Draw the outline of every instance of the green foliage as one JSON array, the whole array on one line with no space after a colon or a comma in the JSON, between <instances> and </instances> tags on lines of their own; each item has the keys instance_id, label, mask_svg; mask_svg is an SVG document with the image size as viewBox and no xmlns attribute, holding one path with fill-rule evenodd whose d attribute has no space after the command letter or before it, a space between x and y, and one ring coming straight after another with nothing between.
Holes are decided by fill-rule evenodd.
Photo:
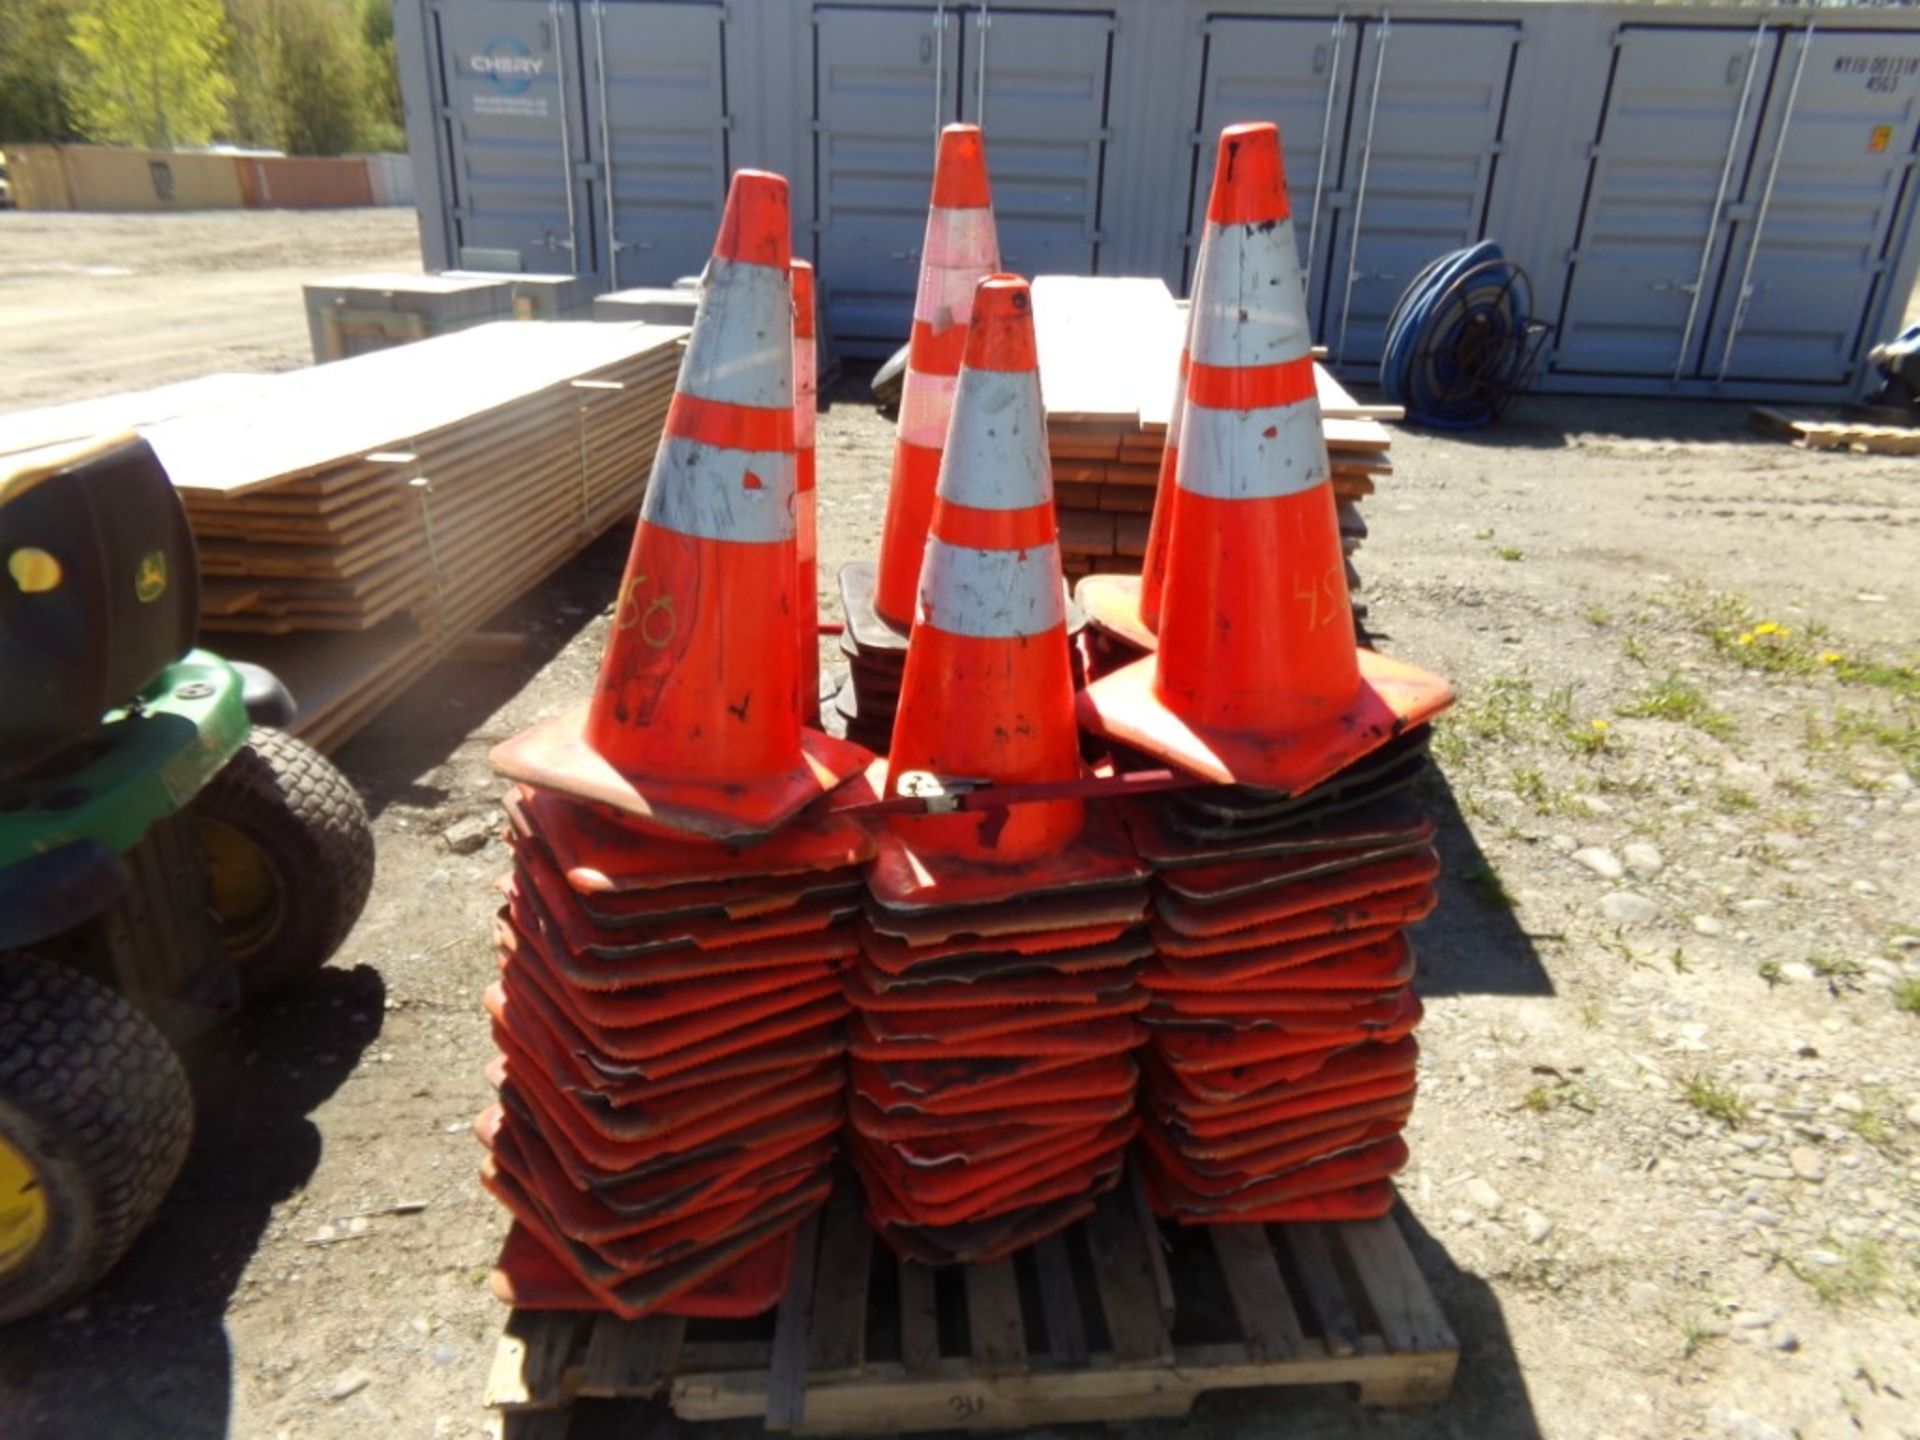
<instances>
[{"instance_id":1,"label":"green foliage","mask_svg":"<svg viewBox=\"0 0 1920 1440\"><path fill-rule=\"evenodd\" d=\"M329 154L403 146L401 105L389 0L0 0L0 140L75 140L163 147L200 145L216 140L283 149L295 154Z\"/></svg>"},{"instance_id":2,"label":"green foliage","mask_svg":"<svg viewBox=\"0 0 1920 1440\"><path fill-rule=\"evenodd\" d=\"M206 144L225 129L227 100L233 89L224 69L228 32L219 0L80 0L72 19L71 42L82 63L75 101L85 134L93 140L161 148Z\"/></svg>"},{"instance_id":3,"label":"green foliage","mask_svg":"<svg viewBox=\"0 0 1920 1440\"><path fill-rule=\"evenodd\" d=\"M1730 717L1712 708L1703 691L1678 673L1673 673L1646 689L1640 700L1618 712L1625 717L1662 719L1691 726L1715 738L1726 739L1733 733L1734 726Z\"/></svg>"},{"instance_id":4,"label":"green foliage","mask_svg":"<svg viewBox=\"0 0 1920 1440\"><path fill-rule=\"evenodd\" d=\"M74 139L78 134L72 91L80 60L71 43L73 0L0 0L0 142L57 141Z\"/></svg>"},{"instance_id":5,"label":"green foliage","mask_svg":"<svg viewBox=\"0 0 1920 1440\"><path fill-rule=\"evenodd\" d=\"M1689 1076L1683 1083L1681 1094L1684 1101L1705 1116L1721 1121L1730 1127L1735 1127L1751 1117L1751 1107L1736 1091L1704 1073Z\"/></svg>"}]
</instances>

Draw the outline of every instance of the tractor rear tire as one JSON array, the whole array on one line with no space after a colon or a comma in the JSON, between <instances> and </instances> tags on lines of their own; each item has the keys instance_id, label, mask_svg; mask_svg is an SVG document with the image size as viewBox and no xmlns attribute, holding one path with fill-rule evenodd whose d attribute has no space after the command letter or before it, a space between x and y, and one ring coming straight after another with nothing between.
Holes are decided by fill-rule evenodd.
<instances>
[{"instance_id":1,"label":"tractor rear tire","mask_svg":"<svg viewBox=\"0 0 1920 1440\"><path fill-rule=\"evenodd\" d=\"M374 871L374 839L365 806L350 782L318 751L282 731L255 726L245 745L193 802L223 938L235 966L243 999L249 1002L324 965L350 933L370 894Z\"/></svg>"},{"instance_id":2,"label":"tractor rear tire","mask_svg":"<svg viewBox=\"0 0 1920 1440\"><path fill-rule=\"evenodd\" d=\"M181 1063L158 1029L128 1001L85 975L33 955L0 955L0 1176L0 1325L62 1304L84 1292L117 1263L157 1212L187 1156L193 1125L193 1098Z\"/></svg>"}]
</instances>

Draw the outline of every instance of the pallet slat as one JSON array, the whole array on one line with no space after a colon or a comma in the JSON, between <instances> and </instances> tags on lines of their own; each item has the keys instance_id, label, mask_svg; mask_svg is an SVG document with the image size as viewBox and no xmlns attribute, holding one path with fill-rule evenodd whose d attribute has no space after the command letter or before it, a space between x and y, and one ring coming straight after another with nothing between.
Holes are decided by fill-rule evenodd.
<instances>
[{"instance_id":1,"label":"pallet slat","mask_svg":"<svg viewBox=\"0 0 1920 1440\"><path fill-rule=\"evenodd\" d=\"M629 1327L587 1317L551 1317L552 1329L517 1316L502 1346L491 1391L510 1422L550 1423L574 1395L666 1395L682 1420L763 1419L770 1430L843 1436L937 1430L990 1431L1083 1421L1124 1421L1185 1415L1198 1395L1219 1389L1340 1383L1356 1385L1363 1405L1420 1405L1445 1397L1458 1360L1454 1339L1394 1219L1334 1225L1218 1227L1202 1248L1183 1247L1187 1263L1213 1272L1192 1277L1194 1293L1231 1296L1240 1338L1223 1342L1166 1344L1151 1363L1133 1357L1176 1329L1167 1312L1182 1303L1184 1275L1174 1275L1165 1305L1154 1272L1164 1235L1131 1185L1115 1192L1079 1227L1007 1260L965 1271L968 1355L940 1355L933 1272L916 1264L897 1264L901 1356L896 1360L864 1354L848 1369L841 1341L810 1345L809 1323L839 1312L837 1256L855 1253L843 1236L846 1201L810 1221L799 1242L792 1282L775 1318L774 1341L717 1339L683 1343L678 1323L647 1321ZM1022 1311L1021 1274L1031 1258L1048 1344L1028 1336ZM852 1288L865 1306L881 1307L889 1271L870 1267L865 1284ZM1094 1263L1097 1294L1076 1280L1072 1251L1083 1242ZM831 1371L807 1369L816 1352L837 1366ZM1104 1320L1111 1345L1087 1343ZM574 1351L561 1354L560 1333L570 1336Z\"/></svg>"},{"instance_id":2,"label":"pallet slat","mask_svg":"<svg viewBox=\"0 0 1920 1440\"><path fill-rule=\"evenodd\" d=\"M1028 1351L1016 1277L1012 1260L1005 1259L966 1268L965 1275L969 1330L974 1368L980 1373L989 1375L1022 1374L1028 1369Z\"/></svg>"},{"instance_id":3,"label":"pallet slat","mask_svg":"<svg viewBox=\"0 0 1920 1440\"><path fill-rule=\"evenodd\" d=\"M1245 1224L1210 1227L1210 1238L1225 1277L1251 1360L1259 1361L1279 1360L1302 1353L1307 1343L1263 1226Z\"/></svg>"}]
</instances>

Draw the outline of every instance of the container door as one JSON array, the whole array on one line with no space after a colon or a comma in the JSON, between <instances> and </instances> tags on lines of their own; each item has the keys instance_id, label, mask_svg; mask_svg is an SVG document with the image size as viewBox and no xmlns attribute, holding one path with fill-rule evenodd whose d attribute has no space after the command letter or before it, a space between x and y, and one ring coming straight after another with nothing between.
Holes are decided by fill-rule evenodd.
<instances>
[{"instance_id":1,"label":"container door","mask_svg":"<svg viewBox=\"0 0 1920 1440\"><path fill-rule=\"evenodd\" d=\"M1386 21L1365 24L1357 47L1353 103L1330 238L1328 295L1319 332L1335 364L1366 367L1379 363L1387 318L1408 285L1430 260L1483 238L1500 151L1519 26L1468 22Z\"/></svg>"},{"instance_id":2,"label":"container door","mask_svg":"<svg viewBox=\"0 0 1920 1440\"><path fill-rule=\"evenodd\" d=\"M985 133L1002 261L1007 270L1024 275L1097 273L1103 165L1107 140L1106 113L1113 16L1103 14L1018 11L993 6L971 12L961 25L961 105L963 118L981 125Z\"/></svg>"},{"instance_id":3,"label":"container door","mask_svg":"<svg viewBox=\"0 0 1920 1440\"><path fill-rule=\"evenodd\" d=\"M592 148L599 161L595 223L606 259L600 277L609 288L665 284L703 269L723 208L729 172L729 132L724 65L724 12L718 4L633 3L629 0L592 0L581 8Z\"/></svg>"},{"instance_id":4,"label":"container door","mask_svg":"<svg viewBox=\"0 0 1920 1440\"><path fill-rule=\"evenodd\" d=\"M1207 24L1190 193L1182 288L1189 288L1206 214L1219 132L1232 123L1265 120L1279 124L1297 241L1309 280L1309 316L1316 336L1320 336L1330 230L1328 202L1336 188L1346 128L1358 30L1352 22L1331 16L1320 18L1213 17Z\"/></svg>"},{"instance_id":5,"label":"container door","mask_svg":"<svg viewBox=\"0 0 1920 1440\"><path fill-rule=\"evenodd\" d=\"M1856 377L1873 337L1863 332L1897 258L1890 251L1913 171L1916 129L1920 129L1920 36L1911 32L1814 32L1785 39L1741 214L1752 217L1733 225L1729 260L1699 367L1704 378L1846 384Z\"/></svg>"},{"instance_id":6,"label":"container door","mask_svg":"<svg viewBox=\"0 0 1920 1440\"><path fill-rule=\"evenodd\" d=\"M434 5L430 18L438 33L443 111L450 151L449 203L454 257L459 264L542 273L590 273L596 268L586 189L579 176L586 154L578 27L574 9L540 0L463 0Z\"/></svg>"},{"instance_id":7,"label":"container door","mask_svg":"<svg viewBox=\"0 0 1920 1440\"><path fill-rule=\"evenodd\" d=\"M815 258L826 293L829 325L837 346L854 356L892 353L909 336L938 130L957 116L958 18L947 10L819 6L815 13Z\"/></svg>"},{"instance_id":8,"label":"container door","mask_svg":"<svg viewBox=\"0 0 1920 1440\"><path fill-rule=\"evenodd\" d=\"M1763 29L1703 30L1628 26L1616 38L1610 93L1590 162L1586 201L1558 323L1553 363L1554 372L1678 379L1694 372L1727 254L1728 231L1742 211L1738 193L1748 172L1759 115L1777 49L1777 37Z\"/></svg>"}]
</instances>

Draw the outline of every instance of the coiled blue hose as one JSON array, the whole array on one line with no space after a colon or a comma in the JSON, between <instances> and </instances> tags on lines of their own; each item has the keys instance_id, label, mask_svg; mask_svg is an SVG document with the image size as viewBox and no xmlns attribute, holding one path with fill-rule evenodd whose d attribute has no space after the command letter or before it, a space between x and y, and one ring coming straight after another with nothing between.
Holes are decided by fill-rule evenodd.
<instances>
[{"instance_id":1,"label":"coiled blue hose","mask_svg":"<svg viewBox=\"0 0 1920 1440\"><path fill-rule=\"evenodd\" d=\"M1497 242L1487 240L1437 258L1419 272L1396 306L1388 322L1379 380L1387 398L1404 406L1411 421L1438 428L1463 430L1483 427L1496 419L1527 382L1547 327L1531 319L1531 287L1523 269L1505 258Z\"/></svg>"}]
</instances>

